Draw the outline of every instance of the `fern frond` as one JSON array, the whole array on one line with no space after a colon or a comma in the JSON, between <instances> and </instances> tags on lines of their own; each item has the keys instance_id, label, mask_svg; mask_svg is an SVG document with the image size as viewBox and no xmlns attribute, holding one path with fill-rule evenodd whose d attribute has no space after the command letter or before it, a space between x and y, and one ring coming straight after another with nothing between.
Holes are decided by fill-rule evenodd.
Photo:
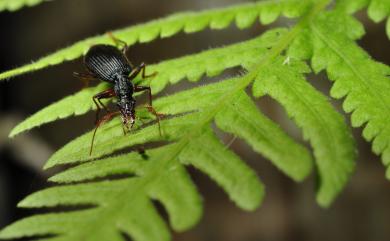
<instances>
[{"instance_id":1,"label":"fern frond","mask_svg":"<svg viewBox=\"0 0 390 241\"><path fill-rule=\"evenodd\" d=\"M187 191L182 193L182 187L174 187L182 181L170 173L179 170L180 163L191 164L206 173L222 186L232 199L242 208L251 210L258 206L263 196L263 189L256 176L250 169L214 137L211 131L203 127L208 124L209 112L200 112L162 122L164 135L173 136L172 131L167 130L167 122L177 122L176 126L172 130L183 137L175 144L162 147L156 151L147 151L148 161L131 161L132 169L125 168L126 172L138 174L140 177L117 181L74 185L49 189L34 194L19 204L24 207L46 207L62 205L98 205L94 208L86 211L69 212L64 215L58 214L55 225L46 225L46 221L52 221L48 215L40 215L23 220L8 227L0 233L0 238L13 238L46 234L61 235L58 237L78 240L83 239L95 240L104 236L109 240L116 239L119 231L125 232L138 240L169 240L167 229L154 209L150 204L149 198L157 199L165 206L169 214L172 226L177 230L189 228L196 221L198 216L173 208L179 206L175 202L187 197ZM68 229L75 217L80 218L83 229ZM22 228L38 222L42 225L36 229L32 228L27 230ZM179 215L183 215L190 220L189 224L173 220L182 220ZM105 168L104 173L100 172L99 176L111 175L113 171ZM184 130L176 127L188 122L193 122ZM93 197L93 193L96 188L101 190L99 197ZM142 220L136 218L140 213L141 207L144 212ZM190 202L192 208L200 207L198 202ZM153 226L155 230L145 232L144 227ZM107 163L115 159L109 159L91 163ZM60 230L54 226L59 222L63 223ZM151 139L144 135L140 136L146 141ZM119 166L115 165L114 172L118 173ZM164 178L171 177L168 182L164 184ZM90 212L95 220L88 218ZM71 176L62 173L62 178ZM148 127L139 131L144 133ZM89 164L89 169L96 164ZM119 161L123 157L115 157ZM104 136L110 131L105 130ZM135 134L131 139L137 139ZM176 190L181 190L179 196ZM79 198L73 198L76 193ZM101 230L100 225L106 227ZM59 198L63 195L68 198ZM187 116L187 121L183 119ZM177 196L179 200L174 200ZM199 200L193 198L189 200ZM71 179L66 181L75 181ZM105 165L109 167L113 165Z\"/></svg>"},{"instance_id":2,"label":"fern frond","mask_svg":"<svg viewBox=\"0 0 390 241\"><path fill-rule=\"evenodd\" d=\"M160 201L168 212L173 228L179 231L193 226L199 219L202 209L201 200L190 178L178 161L165 162L158 157L169 151L170 146L148 152L150 157L147 162L138 156L130 155L121 156L101 161L106 162L114 161L125 164L124 160L129 163L138 162L138 171L144 175L118 180L74 185L50 188L34 194L19 203L19 206L32 208L62 206L87 205L96 206L86 210L57 214L53 223L49 215L39 215L26 219L3 231L2 238L7 237L7 233L11 234L22 227L34 223L41 223L40 227L25 229L19 236L30 236L40 234L49 234L60 235L58 239L81 240L120 240L120 232L127 233L137 240L169 240L169 232L166 225L151 202L151 199ZM81 228L77 229L73 228L75 217ZM177 190L183 191L186 195L181 195ZM122 173L127 173L129 169L123 169ZM98 190L99 194L95 195Z\"/></svg>"},{"instance_id":3,"label":"fern frond","mask_svg":"<svg viewBox=\"0 0 390 241\"><path fill-rule=\"evenodd\" d=\"M208 27L212 29L222 29L227 28L234 20L238 28L246 28L250 26L259 18L260 22L264 24L268 24L276 20L279 15L283 15L287 17L298 17L304 13L311 4L311 0L287 0L283 1L275 0L268 0L254 3L243 4L221 9L209 10L198 12L191 12L176 14L161 19L114 31L113 34L117 37L131 45L137 42L149 42L159 37L164 38L174 35L181 31L188 33L198 32ZM78 58L88 50L93 45L101 43L108 44L113 44L111 39L106 35L102 35L83 40L40 59L30 64L4 72L0 74L0 80L10 78L14 76L44 68Z\"/></svg>"},{"instance_id":4,"label":"fern frond","mask_svg":"<svg viewBox=\"0 0 390 241\"><path fill-rule=\"evenodd\" d=\"M252 210L259 205L264 194L263 187L255 173L216 139L210 130L206 130L199 137L195 138L178 153L172 154L179 144L170 145L146 152L147 160L136 154L115 157L85 164L71 169L52 179L58 181L72 182L99 177L104 177L114 174L133 174L137 176L116 181L111 181L55 187L36 193L28 197L19 204L20 207L36 208L43 207L84 205L95 205L91 209L52 215L55 220L54 224L50 214L34 216L20 221L0 232L0 238L12 238L50 234L59 235L58 239L87 240L112 240L116 240L120 231L132 236L136 240L169 240L169 234L168 229L151 204L149 199L158 200L163 204L169 214L171 226L178 231L190 228L198 221L201 213L201 202L193 184L180 163L193 165L215 180L229 195L232 200L243 209ZM83 229L70 228L74 225L74 218L78 218L78 223ZM79 175L74 179L74 172L87 174L87 176ZM39 227L24 228L39 223ZM100 194L97 196L93 195L98 189ZM86 173L85 168L91 172ZM61 228L57 227L61 222Z\"/></svg>"},{"instance_id":5,"label":"fern frond","mask_svg":"<svg viewBox=\"0 0 390 241\"><path fill-rule=\"evenodd\" d=\"M34 6L39 4L45 1L49 1L47 0L0 0L0 12L7 10L10 11L15 11L27 6L28 7Z\"/></svg>"},{"instance_id":6,"label":"fern frond","mask_svg":"<svg viewBox=\"0 0 390 241\"><path fill-rule=\"evenodd\" d=\"M205 74L210 77L214 76L220 73L225 69L242 65L244 63L252 63L257 61L258 57L268 48L272 47L282 34L287 31L283 29L274 29L257 38L228 46L207 50L200 53L165 61L158 64L148 66L148 71L152 72L157 71L159 74L148 82L143 82L143 85L149 85L155 94L164 89L169 83L174 84L184 79L191 81L197 81ZM91 100L94 94L98 93L107 88L104 83L96 87L84 89L73 95L68 96L61 100L46 107L17 125L10 133L10 138L18 134L33 128L59 119L63 119L73 115L81 115L96 107Z\"/></svg>"},{"instance_id":7,"label":"fern frond","mask_svg":"<svg viewBox=\"0 0 390 241\"><path fill-rule=\"evenodd\" d=\"M274 123L259 112L252 101L244 94L234 100L234 105L228 105L216 115L217 121L217 125L223 130L234 133L246 140L255 150L268 158L278 167L289 176L297 180L301 180L308 175L311 169L311 158L306 148L298 144L291 139ZM88 133L69 143L53 155L46 164L46 169L55 165L84 161L110 154L117 150L139 144L146 140L152 141L167 140L173 141L181 138L197 121L193 114L190 114L170 120L162 121L161 125L164 137L160 137L155 126L146 127L134 133L129 142L129 137L123 136L120 127L121 123L118 121L114 121L104 126L102 130L98 132L98 138L95 143L95 150L92 156L89 156L90 141L92 133ZM229 91L234 83L234 80L230 80L208 85L186 91L167 97L161 98L155 101L155 107L164 114L175 115L188 112L198 111L206 108L220 96Z\"/></svg>"},{"instance_id":8,"label":"fern frond","mask_svg":"<svg viewBox=\"0 0 390 241\"><path fill-rule=\"evenodd\" d=\"M187 33L201 30L209 26L214 29L226 28L233 20L241 28L250 26L259 16L263 23L273 22L281 13L290 17L301 17L290 30L280 29L269 31L259 38L245 42L159 63L147 69L160 72L150 83L154 93L161 91L168 84L174 84L183 79L198 81L202 75L213 76L230 67L241 66L248 70L245 75L181 92L154 100L154 108L167 116L161 123L162 136L153 118L141 105L137 109L137 116L148 120L138 120L131 134L124 135L118 117L98 129L92 156L89 155L92 135L91 131L75 139L56 152L46 163L45 168L68 164L75 165L49 179L62 185L32 194L18 204L22 208L78 207L76 211L42 214L23 219L0 231L0 238L7 239L50 235L48 240L123 240L122 234L137 240L170 240L169 229L151 201L160 202L167 211L170 224L175 231L187 230L196 224L202 215L202 200L185 168L191 165L207 175L220 186L237 206L245 210L253 210L259 206L264 196L264 187L255 172L217 138L212 128L213 122L221 131L230 133L244 140L257 152L269 159L277 168L296 181L301 181L310 174L314 162L307 148L292 139L276 124L261 113L245 91L252 82L254 97L270 96L282 105L312 146L319 177L317 201L321 206L328 206L344 187L354 169L355 147L350 131L343 118L322 94L307 82L305 75L311 72L304 60L310 60L315 73L326 70L330 79L335 81L330 94L336 98L346 97L343 107L346 112L352 112L352 126L361 126L366 123L363 134L367 140L373 140L374 152L381 154L390 177L390 96L389 67L373 61L355 42L364 32L363 26L346 12L374 4L373 16L383 19L383 13L376 13L378 0L357 0L353 8L351 1L339 2L334 11L325 10L330 1L273 0L198 13L185 13L118 31L114 34L129 43L152 41L158 37L169 37L182 30ZM82 114L92 109L90 95L105 87L101 85L78 92L54 104L33 116L13 130L12 135L54 120ZM93 43L108 42L107 36L100 36L83 41L32 64L7 72L0 76L6 78L78 57ZM145 154L131 153L108 157L118 151L144 144L155 144L159 147L146 150Z\"/></svg>"},{"instance_id":9,"label":"fern frond","mask_svg":"<svg viewBox=\"0 0 390 241\"><path fill-rule=\"evenodd\" d=\"M311 45L312 47L311 55L303 54L301 50L296 50L290 51L290 54L298 58L311 58L313 68L317 73L322 70L326 70L330 80L335 81L331 91L331 96L335 98L345 98L343 108L347 112L352 113L351 118L352 126L357 127L365 125L363 135L366 140L372 141L373 150L376 154L381 155L383 161L386 166L390 166L390 94L390 81L388 76L390 73L390 68L372 60L369 55L360 48L356 44L352 39L357 38L362 31L348 30L355 35L346 37L345 32L346 27L352 28L355 26L347 24L357 21L337 21L344 24L336 25L329 23L329 19L344 19L353 17L340 15L340 12L322 13L317 19L310 24L310 29L306 36L294 45L298 49L302 49Z\"/></svg>"},{"instance_id":10,"label":"fern frond","mask_svg":"<svg viewBox=\"0 0 390 241\"><path fill-rule=\"evenodd\" d=\"M253 87L254 96L260 96L267 94L279 102L286 110L289 115L303 131L304 138L309 140L313 148L319 174L319 189L317 195L317 200L320 205L324 206L328 206L342 189L345 185L354 169L355 151L355 145L350 131L340 114L336 112L332 106L322 94L314 89L303 77L300 73L306 73L310 70L304 64L291 60L287 64L283 58L279 58L277 61L260 71Z\"/></svg>"}]
</instances>

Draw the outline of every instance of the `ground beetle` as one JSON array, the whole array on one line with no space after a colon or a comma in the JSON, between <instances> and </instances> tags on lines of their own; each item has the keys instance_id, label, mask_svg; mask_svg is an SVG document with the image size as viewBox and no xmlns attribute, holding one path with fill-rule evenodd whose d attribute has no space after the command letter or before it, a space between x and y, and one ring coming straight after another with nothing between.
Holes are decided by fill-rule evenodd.
<instances>
[{"instance_id":1,"label":"ground beetle","mask_svg":"<svg viewBox=\"0 0 390 241\"><path fill-rule=\"evenodd\" d=\"M98 44L91 47L86 54L84 58L84 64L87 69L88 73L80 73L74 72L74 75L86 82L93 79L105 81L113 85L112 87L93 96L93 100L97 108L95 125L96 125L93 135L90 151L91 156L95 135L97 130L100 125L112 119L116 115L120 114L122 118L124 134L133 127L135 120L135 107L136 101L133 97L134 92L148 91L149 97L149 105L145 107L156 116L159 127L160 134L161 136L160 123L160 117L163 115L156 112L152 105L151 87L135 85L131 81L142 71L142 78L152 77L155 76L156 72L150 75L145 75L145 63L142 63L138 66L134 67L126 56L128 45L123 41L116 38L110 33L107 35L112 39L116 46L123 45L122 51L111 45ZM110 111L101 101L101 99L117 97L117 106L120 111ZM99 119L99 114L102 108L108 113Z\"/></svg>"}]
</instances>

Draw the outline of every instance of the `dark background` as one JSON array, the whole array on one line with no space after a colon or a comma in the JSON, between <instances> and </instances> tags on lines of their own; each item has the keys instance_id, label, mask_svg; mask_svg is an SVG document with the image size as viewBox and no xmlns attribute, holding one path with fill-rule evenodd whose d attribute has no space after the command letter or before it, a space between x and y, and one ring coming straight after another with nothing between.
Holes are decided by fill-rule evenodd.
<instances>
[{"instance_id":1,"label":"dark background","mask_svg":"<svg viewBox=\"0 0 390 241\"><path fill-rule=\"evenodd\" d=\"M187 232L174 235L174 240L202 241L313 240L355 240L390 240L390 182L385 179L385 171L378 157L372 154L369 144L361 138L361 129L354 129L359 151L357 170L345 190L330 208L326 210L315 204L313 175L302 184L297 184L284 176L266 160L254 152L243 142L236 140L232 145L232 149L257 171L267 188L267 194L263 204L257 211L249 213L243 211L234 206L223 192L206 176L194 170L190 170L193 177L205 199L205 214L200 223L193 229ZM82 61L79 59L30 74L17 77L9 82L0 82L0 228L13 221L30 214L28 210L20 210L15 207L17 202L30 193L47 185L45 180L50 173L41 171L41 166L55 150L87 130L93 128L93 118L91 114L56 122L22 135L13 140L7 138L10 129L23 119L49 104L80 89L82 83L71 76L73 71L83 71ZM104 1L88 0L57 0L13 13L5 12L0 13L1 42L0 47L0 72L23 64L87 37L149 20L183 10L198 10L229 5L240 2L232 0L196 1L184 0L159 1L145 0L141 1L121 0ZM233 26L223 31L212 31L208 30L189 35L180 34L168 39L159 40L149 44L138 44L130 48L129 57L135 64L141 62L152 63L186 54L251 38L264 31L265 27L256 24L248 30L240 31ZM386 64L390 63L390 50L389 41L386 36L384 23L375 24L368 20L364 11L357 14L365 24L368 34L359 42L374 58ZM301 133L286 116L282 108L269 98L264 98L258 102L261 109L296 138L301 140ZM312 78L312 84L325 93L329 93L330 83L320 74ZM281 19L275 25L289 26L287 19ZM333 101L336 108L340 109L341 101ZM226 74L235 74L231 71ZM182 84L180 88L187 87Z\"/></svg>"}]
</instances>

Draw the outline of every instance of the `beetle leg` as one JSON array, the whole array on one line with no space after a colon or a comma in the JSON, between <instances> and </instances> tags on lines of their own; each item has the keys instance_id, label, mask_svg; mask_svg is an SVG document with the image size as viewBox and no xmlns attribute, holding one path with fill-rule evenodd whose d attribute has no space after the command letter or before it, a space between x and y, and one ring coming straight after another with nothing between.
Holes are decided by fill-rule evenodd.
<instances>
[{"instance_id":1,"label":"beetle leg","mask_svg":"<svg viewBox=\"0 0 390 241\"><path fill-rule=\"evenodd\" d=\"M117 47L120 45L122 45L123 50L122 51L128 50L129 47L128 46L126 42L115 37L112 33L113 32L107 32L108 37L112 40Z\"/></svg>"},{"instance_id":2,"label":"beetle leg","mask_svg":"<svg viewBox=\"0 0 390 241\"><path fill-rule=\"evenodd\" d=\"M152 73L148 75L145 74L145 70L146 66L145 63L142 62L140 66L143 66L141 67L142 69L142 75L141 75L143 79L148 78L155 77L158 73L159 72L155 71Z\"/></svg>"},{"instance_id":3,"label":"beetle leg","mask_svg":"<svg viewBox=\"0 0 390 241\"><path fill-rule=\"evenodd\" d=\"M122 49L122 53L126 59L128 63L132 68L133 69L134 67L130 61L127 57L127 54L129 47L126 42L115 37L111 32L107 32L107 34L109 37L114 43L118 48L120 45Z\"/></svg>"},{"instance_id":4,"label":"beetle leg","mask_svg":"<svg viewBox=\"0 0 390 241\"><path fill-rule=\"evenodd\" d=\"M90 157L92 154L94 141L97 130L99 127L99 126L112 119L115 115L120 114L120 111L116 111L118 112L110 112L108 113L96 122L95 130L94 130L91 143L90 152Z\"/></svg>"},{"instance_id":5,"label":"beetle leg","mask_svg":"<svg viewBox=\"0 0 390 241\"><path fill-rule=\"evenodd\" d=\"M149 103L150 106L152 106L152 99L151 88L147 86L135 86L134 89L135 93L136 92L148 91Z\"/></svg>"},{"instance_id":6,"label":"beetle leg","mask_svg":"<svg viewBox=\"0 0 390 241\"><path fill-rule=\"evenodd\" d=\"M111 88L110 88L93 96L93 101L95 104L97 108L96 114L96 118L95 123L97 123L99 118L99 114L102 108L106 110L107 112L111 112L110 111L101 101L101 99L111 98L115 96L116 95L113 89Z\"/></svg>"},{"instance_id":7,"label":"beetle leg","mask_svg":"<svg viewBox=\"0 0 390 241\"><path fill-rule=\"evenodd\" d=\"M84 84L84 88L88 87L89 86L89 82L92 80L96 80L98 78L92 74L88 73L83 73L73 72L73 76L79 78L83 83Z\"/></svg>"},{"instance_id":8,"label":"beetle leg","mask_svg":"<svg viewBox=\"0 0 390 241\"><path fill-rule=\"evenodd\" d=\"M156 116L157 121L159 129L160 136L162 136L161 131L160 119L165 115L157 112L156 111L153 106L152 101L153 98L152 97L151 88L146 86L135 86L134 89L135 92L148 91L149 103L148 107L147 105L146 107L150 113L151 113Z\"/></svg>"},{"instance_id":9,"label":"beetle leg","mask_svg":"<svg viewBox=\"0 0 390 241\"><path fill-rule=\"evenodd\" d=\"M128 78L131 80L133 79L141 72L142 75L141 75L143 79L153 77L157 75L157 73L156 71L151 74L147 75L145 73L146 64L143 61L140 65L133 69L133 70L130 74Z\"/></svg>"},{"instance_id":10,"label":"beetle leg","mask_svg":"<svg viewBox=\"0 0 390 241\"><path fill-rule=\"evenodd\" d=\"M145 63L141 63L142 69L142 75L141 75L143 79L148 78L155 77L158 73L159 72L155 71L152 73L148 75L145 74L145 67L146 69Z\"/></svg>"}]
</instances>

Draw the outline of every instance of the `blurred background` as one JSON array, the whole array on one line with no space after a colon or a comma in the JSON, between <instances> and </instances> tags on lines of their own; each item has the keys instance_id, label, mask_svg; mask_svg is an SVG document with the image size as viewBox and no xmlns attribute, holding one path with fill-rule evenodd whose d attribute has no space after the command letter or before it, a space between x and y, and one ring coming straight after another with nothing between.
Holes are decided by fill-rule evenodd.
<instances>
[{"instance_id":1,"label":"blurred background","mask_svg":"<svg viewBox=\"0 0 390 241\"><path fill-rule=\"evenodd\" d=\"M253 152L249 146L236 139L231 146L259 175L266 186L267 194L263 204L257 211L249 213L238 209L228 198L207 176L190 168L190 172L204 198L205 213L200 223L192 230L174 235L174 241L265 241L282 240L289 241L330 240L357 241L362 240L390 241L390 182L385 179L385 171L378 157L372 154L369 144L361 138L361 129L353 129L359 150L356 172L342 194L328 210L322 209L315 203L314 176L299 185L283 175L265 159ZM16 78L11 81L0 82L0 228L15 220L31 214L28 210L17 209L16 205L24 196L48 185L45 180L52 173L41 171L43 164L54 151L82 133L92 128L94 119L93 114L68 119L49 124L11 140L7 138L9 132L18 122L47 105L79 90L83 84L72 76L73 71L83 72L82 59L73 61ZM207 1L175 0L165 1L145 0L141 1L121 0L102 1L90 0L58 0L12 13L6 12L0 13L1 42L0 47L0 72L4 71L31 61L87 37L164 16L178 11L197 10L226 6L241 2L237 0L219 0ZM222 31L205 31L189 35L180 34L168 39L132 46L128 54L130 59L136 64L141 62L152 63L251 38L276 25L289 26L288 20L281 19L273 25L266 27L257 24L243 31L237 30L234 26ZM369 20L363 11L356 15L364 22L368 34L358 43L377 60L390 65L390 45L385 33L384 23L376 24ZM301 140L301 133L287 117L282 108L269 98L263 98L258 103L260 108L272 119L276 121L297 140ZM311 76L312 84L325 94L329 94L330 84L323 75ZM189 86L185 83L168 89L172 92ZM224 76L235 75L237 69L224 72ZM332 101L336 108L340 110L341 101ZM231 137L225 136L224 142L229 143Z\"/></svg>"}]
</instances>

